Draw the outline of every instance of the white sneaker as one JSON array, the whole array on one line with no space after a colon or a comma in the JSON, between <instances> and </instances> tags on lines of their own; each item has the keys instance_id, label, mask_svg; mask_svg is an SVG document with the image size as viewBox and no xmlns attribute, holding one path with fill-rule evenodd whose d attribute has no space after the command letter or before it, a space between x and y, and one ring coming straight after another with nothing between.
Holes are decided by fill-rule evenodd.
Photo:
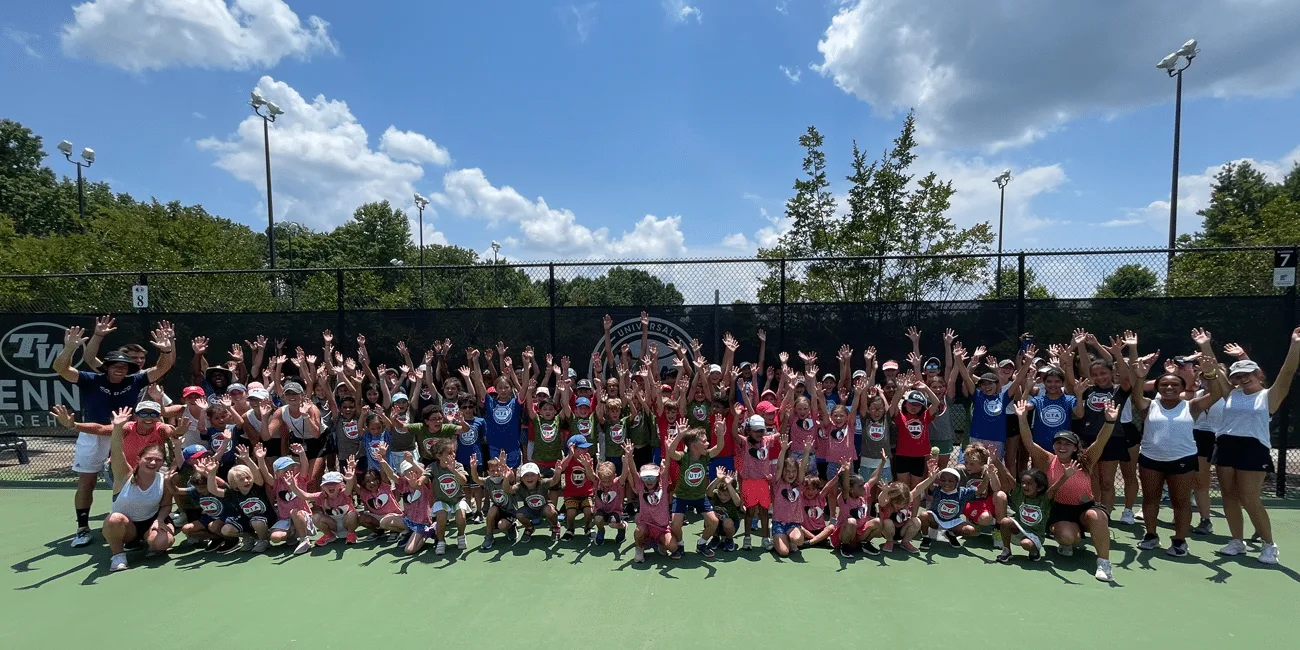
<instances>
[{"instance_id":1,"label":"white sneaker","mask_svg":"<svg viewBox=\"0 0 1300 650\"><path fill-rule=\"evenodd\" d=\"M1071 557L1074 553L1074 547L1067 545L1058 545L1057 550L1058 554L1064 557Z\"/></svg>"},{"instance_id":2,"label":"white sneaker","mask_svg":"<svg viewBox=\"0 0 1300 650\"><path fill-rule=\"evenodd\" d=\"M1279 560L1279 554L1277 544L1265 544L1261 550L1258 560L1262 563L1273 565L1278 564Z\"/></svg>"},{"instance_id":3,"label":"white sneaker","mask_svg":"<svg viewBox=\"0 0 1300 650\"><path fill-rule=\"evenodd\" d=\"M446 551L446 545L445 541L438 541L435 548L435 555L444 555Z\"/></svg>"},{"instance_id":4,"label":"white sneaker","mask_svg":"<svg viewBox=\"0 0 1300 650\"><path fill-rule=\"evenodd\" d=\"M643 563L645 560L644 550L640 547L637 547L635 551L634 561L638 563Z\"/></svg>"},{"instance_id":5,"label":"white sneaker","mask_svg":"<svg viewBox=\"0 0 1300 650\"><path fill-rule=\"evenodd\" d=\"M1133 517L1135 521L1144 521L1144 513L1140 510L1135 513Z\"/></svg>"},{"instance_id":6,"label":"white sneaker","mask_svg":"<svg viewBox=\"0 0 1300 650\"><path fill-rule=\"evenodd\" d=\"M1113 582L1111 564L1109 560L1099 558L1097 561L1097 567L1095 573L1095 578L1100 581L1107 582Z\"/></svg>"},{"instance_id":7,"label":"white sneaker","mask_svg":"<svg viewBox=\"0 0 1300 650\"><path fill-rule=\"evenodd\" d=\"M122 571L128 568L127 557L125 553L117 553L111 557L109 570L112 572Z\"/></svg>"},{"instance_id":8,"label":"white sneaker","mask_svg":"<svg viewBox=\"0 0 1300 650\"><path fill-rule=\"evenodd\" d=\"M1232 539L1229 543L1217 551L1218 555L1231 556L1235 556L1245 553L1247 550L1245 543L1239 539Z\"/></svg>"},{"instance_id":9,"label":"white sneaker","mask_svg":"<svg viewBox=\"0 0 1300 650\"><path fill-rule=\"evenodd\" d=\"M465 536L457 536L457 546L459 550L465 550L467 547L467 541Z\"/></svg>"},{"instance_id":10,"label":"white sneaker","mask_svg":"<svg viewBox=\"0 0 1300 650\"><path fill-rule=\"evenodd\" d=\"M773 547L773 543L771 537L764 537L762 543L764 550L771 550Z\"/></svg>"},{"instance_id":11,"label":"white sneaker","mask_svg":"<svg viewBox=\"0 0 1300 650\"><path fill-rule=\"evenodd\" d=\"M250 550L254 553L264 553L269 549L270 543L268 540L258 540L252 544Z\"/></svg>"},{"instance_id":12,"label":"white sneaker","mask_svg":"<svg viewBox=\"0 0 1300 650\"><path fill-rule=\"evenodd\" d=\"M1160 538L1155 535L1148 536L1138 543L1137 547L1142 550L1154 550L1160 548Z\"/></svg>"},{"instance_id":13,"label":"white sneaker","mask_svg":"<svg viewBox=\"0 0 1300 650\"><path fill-rule=\"evenodd\" d=\"M87 546L93 542L92 534L89 528L78 528L73 538L70 543L71 546L75 548Z\"/></svg>"},{"instance_id":14,"label":"white sneaker","mask_svg":"<svg viewBox=\"0 0 1300 650\"><path fill-rule=\"evenodd\" d=\"M293 552L294 555L299 555L307 553L311 550L313 543L311 539L304 537L298 543Z\"/></svg>"},{"instance_id":15,"label":"white sneaker","mask_svg":"<svg viewBox=\"0 0 1300 650\"><path fill-rule=\"evenodd\" d=\"M1121 523L1127 525L1133 525L1136 520L1134 510L1126 508L1122 512L1120 520Z\"/></svg>"},{"instance_id":16,"label":"white sneaker","mask_svg":"<svg viewBox=\"0 0 1300 650\"><path fill-rule=\"evenodd\" d=\"M752 550L752 546L751 537L748 533L743 537L742 546L742 550Z\"/></svg>"}]
</instances>

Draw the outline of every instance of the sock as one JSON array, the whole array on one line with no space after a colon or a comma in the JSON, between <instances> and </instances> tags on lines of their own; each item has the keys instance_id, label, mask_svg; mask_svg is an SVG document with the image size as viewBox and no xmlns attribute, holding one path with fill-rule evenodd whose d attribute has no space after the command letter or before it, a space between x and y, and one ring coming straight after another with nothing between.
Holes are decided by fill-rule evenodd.
<instances>
[{"instance_id":1,"label":"sock","mask_svg":"<svg viewBox=\"0 0 1300 650\"><path fill-rule=\"evenodd\" d=\"M79 508L75 510L77 523L78 528L89 528L89 521L90 509L81 509Z\"/></svg>"}]
</instances>

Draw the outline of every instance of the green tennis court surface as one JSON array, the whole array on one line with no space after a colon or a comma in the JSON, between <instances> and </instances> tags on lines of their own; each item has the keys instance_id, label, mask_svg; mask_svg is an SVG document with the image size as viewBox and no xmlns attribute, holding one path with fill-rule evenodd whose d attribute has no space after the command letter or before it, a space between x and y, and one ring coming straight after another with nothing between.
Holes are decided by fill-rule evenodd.
<instances>
[{"instance_id":1,"label":"green tennis court surface","mask_svg":"<svg viewBox=\"0 0 1300 650\"><path fill-rule=\"evenodd\" d=\"M1300 509L1272 509L1283 564L1267 568L1252 557L1223 558L1212 554L1227 538L1192 539L1192 557L1174 560L1159 552L1138 553L1139 527L1114 531L1114 586L1094 581L1091 550L1063 559L1050 550L1045 561L1032 565L1019 554L1012 566L997 565L988 537L954 550L943 541L916 557L902 553L842 560L825 549L808 549L799 558L781 561L765 552L724 554L709 563L690 553L678 563L654 556L644 565L633 564L630 546L592 548L583 539L553 545L539 539L526 548L499 543L489 552L478 551L480 526L470 527L470 551L434 556L431 545L413 560L378 545L333 545L296 558L280 547L263 556L207 554L183 545L169 556L147 560L133 553L130 571L107 574L108 549L99 541L87 549L68 549L72 493L66 490L0 489L0 509L6 523L0 541L6 567L0 587L0 648L52 648L92 642L96 648L151 648L236 643L244 647L339 647L408 641L465 644L694 647L857 646L915 647L948 643L1167 648L1234 647L1293 648L1300 574L1287 564L1300 565ZM104 513L110 495L97 492L95 515Z\"/></svg>"}]
</instances>

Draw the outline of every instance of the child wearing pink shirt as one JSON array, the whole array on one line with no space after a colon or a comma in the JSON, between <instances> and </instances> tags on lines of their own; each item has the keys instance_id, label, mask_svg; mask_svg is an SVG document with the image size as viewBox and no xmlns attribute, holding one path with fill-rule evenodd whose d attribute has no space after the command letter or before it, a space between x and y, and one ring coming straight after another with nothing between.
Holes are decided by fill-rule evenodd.
<instances>
[{"instance_id":1,"label":"child wearing pink shirt","mask_svg":"<svg viewBox=\"0 0 1300 650\"><path fill-rule=\"evenodd\" d=\"M638 496L639 506L637 517L637 526L634 532L635 552L635 562L645 562L644 552L646 548L658 546L666 552L671 553L676 549L677 543L669 528L671 521L670 509L672 494L670 487L661 477L666 476L666 458L660 465L648 464L642 466L637 473L631 477L633 491Z\"/></svg>"},{"instance_id":2,"label":"child wearing pink shirt","mask_svg":"<svg viewBox=\"0 0 1300 650\"><path fill-rule=\"evenodd\" d=\"M797 552L804 541L802 526L804 519L804 512L801 504L802 486L802 479L806 474L810 453L806 453L797 461L788 455L791 444L789 437L783 434L780 439L781 446L777 461L780 472L772 482L772 539L773 549L779 557L786 557L793 552Z\"/></svg>"}]
</instances>

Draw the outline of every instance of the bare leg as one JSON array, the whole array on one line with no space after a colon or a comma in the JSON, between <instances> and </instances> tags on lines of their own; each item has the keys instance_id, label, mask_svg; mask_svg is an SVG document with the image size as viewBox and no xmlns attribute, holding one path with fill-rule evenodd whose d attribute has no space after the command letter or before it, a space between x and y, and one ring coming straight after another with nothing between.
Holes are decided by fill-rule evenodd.
<instances>
[{"instance_id":1,"label":"bare leg","mask_svg":"<svg viewBox=\"0 0 1300 650\"><path fill-rule=\"evenodd\" d=\"M1274 544L1271 526L1271 520L1261 500L1262 487L1266 477L1266 472L1238 471L1236 479L1237 498L1241 505L1246 511L1255 530L1266 544Z\"/></svg>"},{"instance_id":2,"label":"bare leg","mask_svg":"<svg viewBox=\"0 0 1300 650\"><path fill-rule=\"evenodd\" d=\"M1231 538L1235 540L1244 540L1244 525L1239 484L1240 475L1234 468L1218 465L1216 469L1220 482L1223 505L1224 516L1228 524Z\"/></svg>"}]
</instances>

